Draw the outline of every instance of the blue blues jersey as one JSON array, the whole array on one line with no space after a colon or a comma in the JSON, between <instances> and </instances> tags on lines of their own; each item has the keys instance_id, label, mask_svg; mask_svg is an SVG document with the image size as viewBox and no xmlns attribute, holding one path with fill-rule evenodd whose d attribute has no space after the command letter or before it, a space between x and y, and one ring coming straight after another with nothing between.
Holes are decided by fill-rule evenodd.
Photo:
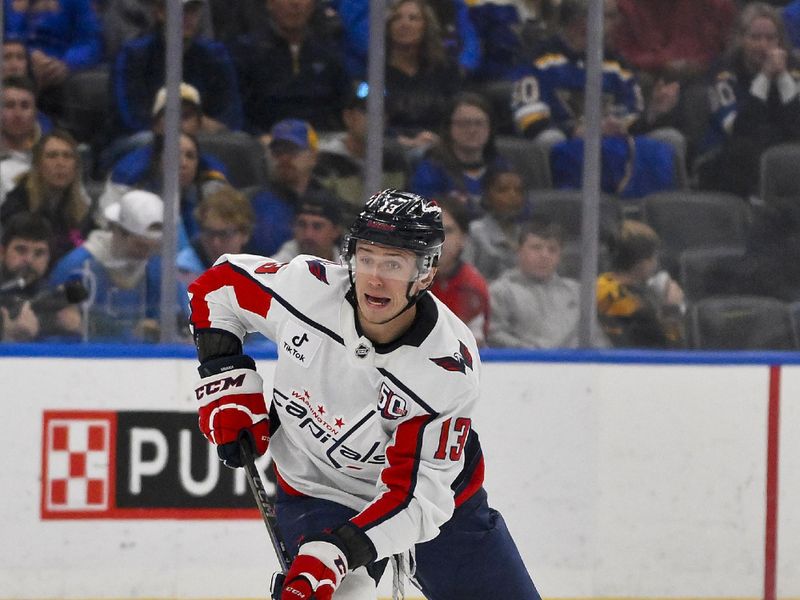
<instances>
[{"instance_id":1,"label":"blue blues jersey","mask_svg":"<svg viewBox=\"0 0 800 600\"><path fill-rule=\"evenodd\" d=\"M519 132L531 137L550 127L557 127L570 136L583 118L586 78L586 67L583 55L571 50L560 37L554 37L544 44L532 63L522 68L521 73L515 82L511 103L515 125ZM643 101L640 87L633 72L614 56L606 56L603 62L602 75L603 112L607 115L613 114L630 122L635 121L643 109Z\"/></svg>"}]
</instances>

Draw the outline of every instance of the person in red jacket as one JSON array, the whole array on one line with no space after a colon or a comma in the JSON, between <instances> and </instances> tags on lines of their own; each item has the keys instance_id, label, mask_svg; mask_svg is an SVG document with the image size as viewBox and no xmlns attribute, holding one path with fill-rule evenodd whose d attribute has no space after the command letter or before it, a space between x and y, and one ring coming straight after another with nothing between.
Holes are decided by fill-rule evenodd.
<instances>
[{"instance_id":1,"label":"person in red jacket","mask_svg":"<svg viewBox=\"0 0 800 600\"><path fill-rule=\"evenodd\" d=\"M436 201L442 209L442 216L445 235L445 239L439 261L439 269L430 291L453 311L471 330L479 346L485 345L489 324L490 311L488 285L484 278L473 265L463 259L462 254L468 239L469 216L466 205L457 199L449 196Z\"/></svg>"}]
</instances>

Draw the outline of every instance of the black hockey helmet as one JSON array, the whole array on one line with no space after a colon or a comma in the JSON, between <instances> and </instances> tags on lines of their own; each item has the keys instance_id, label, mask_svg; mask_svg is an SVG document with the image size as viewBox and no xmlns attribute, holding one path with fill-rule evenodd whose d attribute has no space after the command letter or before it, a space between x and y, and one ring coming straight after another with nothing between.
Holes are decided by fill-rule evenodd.
<instances>
[{"instance_id":1,"label":"black hockey helmet","mask_svg":"<svg viewBox=\"0 0 800 600\"><path fill-rule=\"evenodd\" d=\"M418 277L422 277L437 265L444 239L444 232L441 209L436 203L428 200L419 195L394 189L386 189L374 195L369 199L344 238L343 249L343 259L349 265L355 253L356 244L359 240L412 251L417 255L419 270Z\"/></svg>"}]
</instances>

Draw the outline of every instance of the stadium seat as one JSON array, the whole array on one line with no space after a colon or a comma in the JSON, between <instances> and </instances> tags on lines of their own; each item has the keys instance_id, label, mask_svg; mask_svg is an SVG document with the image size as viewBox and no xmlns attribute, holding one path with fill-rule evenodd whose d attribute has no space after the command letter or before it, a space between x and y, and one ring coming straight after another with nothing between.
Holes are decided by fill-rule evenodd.
<instances>
[{"instance_id":1,"label":"stadium seat","mask_svg":"<svg viewBox=\"0 0 800 600\"><path fill-rule=\"evenodd\" d=\"M563 244L558 271L559 275L577 280L581 279L582 256L580 240L576 241L568 241ZM607 245L601 243L598 249L598 257L597 274L610 270L610 257Z\"/></svg>"},{"instance_id":2,"label":"stadium seat","mask_svg":"<svg viewBox=\"0 0 800 600\"><path fill-rule=\"evenodd\" d=\"M680 284L689 303L711 296L733 294L737 293L736 286L740 284L739 277L735 276L737 264L741 262L745 250L744 246L718 246L706 248L696 248L683 251L679 256Z\"/></svg>"},{"instance_id":3,"label":"stadium seat","mask_svg":"<svg viewBox=\"0 0 800 600\"><path fill-rule=\"evenodd\" d=\"M227 168L229 182L235 187L239 188L263 185L267 180L267 165L264 148L260 141L252 136L243 132L228 132L212 134L199 134L198 139L201 149L219 159Z\"/></svg>"},{"instance_id":4,"label":"stadium seat","mask_svg":"<svg viewBox=\"0 0 800 600\"><path fill-rule=\"evenodd\" d=\"M526 190L552 189L552 179L548 152L539 144L530 139L512 136L501 135L496 137L496 146L499 154L509 160L522 177Z\"/></svg>"},{"instance_id":5,"label":"stadium seat","mask_svg":"<svg viewBox=\"0 0 800 600\"><path fill-rule=\"evenodd\" d=\"M794 317L788 303L770 297L734 295L721 297L707 297L696 302L689 308L689 327L692 346L697 349L741 350L791 350L799 348Z\"/></svg>"},{"instance_id":6,"label":"stadium seat","mask_svg":"<svg viewBox=\"0 0 800 600\"><path fill-rule=\"evenodd\" d=\"M747 205L737 196L715 192L685 191L661 192L646 196L642 203L642 219L656 231L661 239L661 254L662 264L675 278L679 278L679 255L686 250L696 248L726 246L743 247L746 241L747 227Z\"/></svg>"},{"instance_id":7,"label":"stadium seat","mask_svg":"<svg viewBox=\"0 0 800 600\"><path fill-rule=\"evenodd\" d=\"M75 137L78 142L91 143L108 128L108 120L110 108L109 87L109 72L107 66L76 73L67 79L64 85L64 94L63 99L64 109L63 116L58 120L58 125L67 130Z\"/></svg>"},{"instance_id":8,"label":"stadium seat","mask_svg":"<svg viewBox=\"0 0 800 600\"><path fill-rule=\"evenodd\" d=\"M580 240L582 225L583 198L581 190L555 189L529 191L528 198L531 214L544 216L560 224L563 229L565 242ZM618 230L621 219L621 208L618 200L614 196L602 195L600 202L600 240L606 240Z\"/></svg>"},{"instance_id":9,"label":"stadium seat","mask_svg":"<svg viewBox=\"0 0 800 600\"><path fill-rule=\"evenodd\" d=\"M794 143L774 145L763 152L760 162L760 199L768 204L781 199L800 199L800 179L797 172L800 161L800 144Z\"/></svg>"},{"instance_id":10,"label":"stadium seat","mask_svg":"<svg viewBox=\"0 0 800 600\"><path fill-rule=\"evenodd\" d=\"M478 88L477 92L481 94L489 101L492 108L494 128L498 135L508 136L515 135L513 117L511 109L511 99L514 82L506 80L494 81L482 85Z\"/></svg>"}]
</instances>

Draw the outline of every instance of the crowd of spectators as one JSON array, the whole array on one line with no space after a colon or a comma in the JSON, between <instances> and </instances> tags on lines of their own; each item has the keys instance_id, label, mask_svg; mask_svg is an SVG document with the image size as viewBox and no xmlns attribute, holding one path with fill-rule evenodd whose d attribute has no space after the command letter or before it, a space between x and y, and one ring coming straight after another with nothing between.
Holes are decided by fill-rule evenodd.
<instances>
[{"instance_id":1,"label":"crowd of spectators","mask_svg":"<svg viewBox=\"0 0 800 600\"><path fill-rule=\"evenodd\" d=\"M582 184L588 0L386 0L385 57L383 187L406 189L440 201L448 235L433 291L471 327L482 346L561 348L578 346L578 285L574 259L576 226L561 213L543 214L544 196L553 189L578 190ZM167 0L4 0L0 145L0 340L158 340L163 172ZM719 193L747 217L742 266L716 274L731 282L724 292L777 297L788 304L800 301L800 280L792 266L800 256L800 191L794 201L771 202L762 195L762 155L775 145L800 141L800 0L777 2L723 0L604 0L602 87L601 192L619 214L601 236L595 347L693 347L685 323L692 301L683 295L680 262L659 265L659 248L674 242L647 220L649 198L685 191ZM185 336L185 286L225 252L250 252L287 260L305 252L336 261L340 238L370 192L363 187L367 158L366 76L370 2L366 0L183 0L177 273L175 316ZM266 176L239 185L233 177L243 165L218 142L244 139L253 143ZM543 155L547 182L531 186L528 169ZM76 105L91 92L102 100L95 108ZM81 281L86 293L61 294L72 281ZM511 141L526 145L521 157L505 150ZM36 303L45 289L61 303ZM777 277L757 277L767 267Z\"/></svg>"}]
</instances>

